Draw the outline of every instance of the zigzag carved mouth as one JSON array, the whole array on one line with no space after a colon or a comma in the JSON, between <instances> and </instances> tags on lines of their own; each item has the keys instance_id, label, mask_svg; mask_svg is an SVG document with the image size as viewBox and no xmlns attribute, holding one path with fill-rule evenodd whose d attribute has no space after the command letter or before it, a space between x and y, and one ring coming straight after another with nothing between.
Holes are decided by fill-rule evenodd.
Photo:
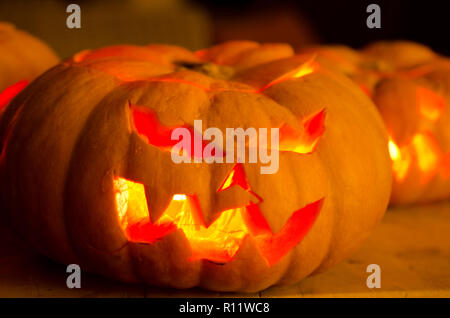
<instances>
[{"instance_id":1,"label":"zigzag carved mouth","mask_svg":"<svg viewBox=\"0 0 450 318\"><path fill-rule=\"evenodd\" d=\"M173 231L182 230L190 244L192 254L190 260L206 259L218 263L225 263L231 261L239 250L246 236L252 236L260 253L271 267L276 263L302 240L312 227L321 209L323 198L293 212L282 228L276 233L272 232L267 221L259 209L258 204L254 204L224 211L210 225L206 226L199 206L196 202L195 196L190 196L183 194L175 194L163 214L153 224L150 219L144 185L117 176L114 181L114 186L117 211L120 223L125 234L129 241L152 244L162 239ZM226 191L229 187L236 186L246 187L251 192L240 164L236 164L218 191Z\"/></svg>"}]
</instances>

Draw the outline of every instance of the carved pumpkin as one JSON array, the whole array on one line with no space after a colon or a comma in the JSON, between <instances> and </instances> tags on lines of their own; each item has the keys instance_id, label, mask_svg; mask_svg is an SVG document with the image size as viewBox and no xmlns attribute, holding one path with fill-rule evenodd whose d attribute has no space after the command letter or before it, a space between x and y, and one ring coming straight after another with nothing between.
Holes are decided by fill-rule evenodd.
<instances>
[{"instance_id":1,"label":"carved pumpkin","mask_svg":"<svg viewBox=\"0 0 450 318\"><path fill-rule=\"evenodd\" d=\"M14 84L21 81L30 81L45 71L59 62L58 58L50 48L38 39L23 31L18 30L11 24L0 22L0 92Z\"/></svg>"},{"instance_id":2,"label":"carved pumpkin","mask_svg":"<svg viewBox=\"0 0 450 318\"><path fill-rule=\"evenodd\" d=\"M61 262L81 264L82 268L127 282L143 281L150 284L184 288L196 286L219 291L257 291L272 285L294 283L311 274L326 270L357 249L384 213L388 202L392 180L387 145L388 139L382 120L371 101L347 78L326 70L306 56L294 56L286 45L231 42L193 53L178 47L151 45L145 47L119 46L84 52L50 70L24 90L8 107L0 124L0 140L3 144L2 179L0 184L8 199L5 208L14 228L41 252ZM201 119L205 127L228 128L279 128L279 152L279 171L273 174L260 174L261 163L174 163L168 150L172 144L171 133L177 126L192 129L193 121Z\"/></svg>"},{"instance_id":3,"label":"carved pumpkin","mask_svg":"<svg viewBox=\"0 0 450 318\"><path fill-rule=\"evenodd\" d=\"M316 53L319 61L351 77L373 100L381 113L390 136L389 149L391 157L394 180L391 202L395 204L404 204L433 201L450 197L450 60L417 43L400 41L396 42L377 42L363 49L359 52L343 46L317 47L304 50L310 53Z\"/></svg>"}]
</instances>

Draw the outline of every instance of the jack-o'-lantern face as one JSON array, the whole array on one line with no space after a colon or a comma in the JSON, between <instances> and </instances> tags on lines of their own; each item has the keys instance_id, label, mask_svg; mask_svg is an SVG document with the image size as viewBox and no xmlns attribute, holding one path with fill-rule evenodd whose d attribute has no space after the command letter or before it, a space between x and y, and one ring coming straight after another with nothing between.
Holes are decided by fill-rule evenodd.
<instances>
[{"instance_id":1,"label":"jack-o'-lantern face","mask_svg":"<svg viewBox=\"0 0 450 318\"><path fill-rule=\"evenodd\" d=\"M261 197L253 191L248 181L242 164L225 164L220 168L215 168L223 174L220 186L215 189L216 194L209 204L203 203L199 194L204 194L206 190L197 187L195 181L187 186L186 176L195 171L201 175L203 170L207 170L209 165L180 164L169 163L170 169L177 170L176 177L169 173L160 175L158 181L136 169L129 171L129 178L119 176L114 178L115 204L120 225L129 241L151 244L161 240L177 229L182 231L189 242L191 250L190 260L205 259L222 264L233 259L247 234L254 237L258 250L270 266L277 262L302 240L312 226L319 213L324 198L296 208L275 234L257 205L269 198ZM154 110L150 107L130 104L128 109L134 147L144 150L144 157L133 156L129 167L141 167L145 162L154 160L155 153L167 155L176 142L171 139L171 134L176 127L168 127L162 124ZM298 154L311 154L319 142L325 130L325 108L298 120L293 126L286 123L279 127L279 149L267 149L271 151L291 152ZM152 79L152 83L180 83L214 93L226 92L258 95L269 88L282 82L308 75L314 71L314 59L309 59L304 63L263 85L258 89L226 88L208 89L193 81L166 78ZM161 179L171 179L172 189L161 196ZM197 132L188 124L182 126L190 131L193 139ZM120 78L126 75L112 68L107 69ZM77 57L78 60L93 58L82 54ZM189 155L194 156L194 148Z\"/></svg>"},{"instance_id":2,"label":"jack-o'-lantern face","mask_svg":"<svg viewBox=\"0 0 450 318\"><path fill-rule=\"evenodd\" d=\"M189 242L192 254L189 260L204 259L223 264L233 259L247 235L251 235L255 240L258 250L270 266L277 262L302 240L312 226L320 211L323 202L323 198L295 210L278 232L274 233L258 206L264 199L254 192L246 177L243 164L236 162L226 174L224 180L216 190L217 200L213 218L206 224L200 203L195 192L185 193L173 193L162 211L151 211L152 203L152 192L147 198L145 179L135 175L134 181L117 176L114 180L116 207L120 224L127 238L132 242L152 244L178 229L182 231ZM301 120L301 131L284 124L279 131L279 149L269 149L273 151L289 151L300 154L307 154L313 152L324 131L325 109ZM130 109L132 120L131 124L140 136L135 142L141 143L146 142L162 151L169 151L177 141L171 140L171 135L175 128L166 127L161 124L152 109L131 105ZM193 139L197 132L187 125ZM239 193L236 201L228 193ZM192 150L189 155L194 157L194 139L192 142ZM183 170L180 170L179 181L183 182ZM190 166L185 166L186 171L191 170ZM221 145L214 145L217 150ZM201 144L204 149L206 144Z\"/></svg>"},{"instance_id":3,"label":"jack-o'-lantern face","mask_svg":"<svg viewBox=\"0 0 450 318\"><path fill-rule=\"evenodd\" d=\"M445 101L443 97L432 90L418 85L416 93L417 121L423 121L422 129L410 136L408 141L399 147L391 136L389 143L389 150L391 158L393 162L393 171L395 180L400 183L405 179L410 171L413 160L417 163L417 167L420 172L420 178L419 182L426 183L432 178L439 174L445 179L450 178L450 149L442 149L430 128L435 123L440 119L445 110Z\"/></svg>"},{"instance_id":4,"label":"jack-o'-lantern face","mask_svg":"<svg viewBox=\"0 0 450 318\"><path fill-rule=\"evenodd\" d=\"M450 179L450 136L448 132L448 120L449 116L448 103L448 98L438 81L432 82L422 80L400 79L387 79L378 85L373 97L380 110L390 135L389 146L389 152L391 157L394 180L394 186L392 199L394 203L398 202L429 201L444 198L449 195Z\"/></svg>"}]
</instances>

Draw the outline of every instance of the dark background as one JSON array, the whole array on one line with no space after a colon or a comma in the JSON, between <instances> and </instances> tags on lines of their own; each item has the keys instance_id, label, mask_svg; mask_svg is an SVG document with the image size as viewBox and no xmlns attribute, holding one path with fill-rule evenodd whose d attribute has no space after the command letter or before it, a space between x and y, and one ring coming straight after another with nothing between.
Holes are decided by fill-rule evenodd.
<instances>
[{"instance_id":1,"label":"dark background","mask_svg":"<svg viewBox=\"0 0 450 318\"><path fill-rule=\"evenodd\" d=\"M41 38L54 48L61 57L66 57L84 49L120 43L140 44L155 43L166 43L184 46L193 50L228 40L237 39L255 40L265 42L286 42L297 48L305 45L317 43L342 43L357 48L375 40L386 39L406 39L420 42L430 46L439 53L450 55L450 42L448 34L450 27L450 17L449 1L375 0L296 0L245 0L239 1L209 0L0 0L0 20L9 21ZM68 29L65 24L68 14L65 9L69 3L78 3L81 7L81 29ZM381 6L381 29L368 29L366 25L367 15L366 8L369 3L375 3Z\"/></svg>"},{"instance_id":2,"label":"dark background","mask_svg":"<svg viewBox=\"0 0 450 318\"><path fill-rule=\"evenodd\" d=\"M307 20L316 36L316 40L322 43L341 43L356 47L360 47L374 40L387 39L406 39L420 42L428 45L443 54L450 55L450 1L446 0L413 1L409 0L348 0L338 1L314 0L304 1L248 0L231 2L222 0L214 1L198 0L197 2L205 6L212 15L219 20L226 19L243 19L247 16L254 16L259 12L267 12L266 27L271 28L270 14L284 7L286 12L295 12L299 19ZM367 6L372 3L378 4L381 8L381 29L370 29L366 27L366 19L369 14L366 10ZM294 39L290 41L301 41Z\"/></svg>"}]
</instances>

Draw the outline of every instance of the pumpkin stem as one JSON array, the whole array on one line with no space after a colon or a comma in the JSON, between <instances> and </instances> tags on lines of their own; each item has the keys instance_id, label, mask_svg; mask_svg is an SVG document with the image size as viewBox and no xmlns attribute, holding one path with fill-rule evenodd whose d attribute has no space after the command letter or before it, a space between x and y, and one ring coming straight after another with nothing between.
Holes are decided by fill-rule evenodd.
<instances>
[{"instance_id":1,"label":"pumpkin stem","mask_svg":"<svg viewBox=\"0 0 450 318\"><path fill-rule=\"evenodd\" d=\"M174 63L177 65L176 70L189 70L201 73L213 78L219 79L226 80L230 79L234 74L234 69L228 66L211 63L203 63L187 62L182 61Z\"/></svg>"}]
</instances>

